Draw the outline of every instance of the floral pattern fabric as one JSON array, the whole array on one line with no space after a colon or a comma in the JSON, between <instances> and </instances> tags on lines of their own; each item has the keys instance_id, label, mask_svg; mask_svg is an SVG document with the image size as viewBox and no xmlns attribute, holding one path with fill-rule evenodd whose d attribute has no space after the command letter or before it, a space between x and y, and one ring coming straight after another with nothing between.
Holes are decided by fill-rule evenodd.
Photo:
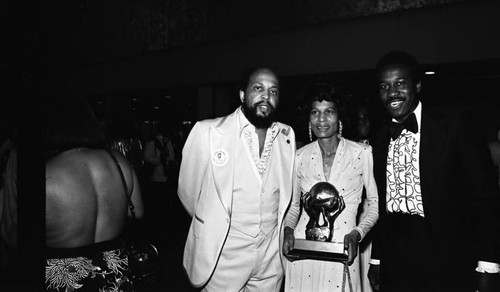
<instances>
[{"instance_id":1,"label":"floral pattern fabric","mask_svg":"<svg viewBox=\"0 0 500 292\"><path fill-rule=\"evenodd\" d=\"M88 291L110 292L115 291L133 291L131 280L131 274L129 269L127 256L122 248L108 251L99 252L90 258L84 256L71 258L52 258L46 260L45 275L45 279L46 291L70 292L75 291L79 292Z\"/></svg>"},{"instance_id":2,"label":"floral pattern fabric","mask_svg":"<svg viewBox=\"0 0 500 292\"><path fill-rule=\"evenodd\" d=\"M261 155L259 155L259 139L255 131L255 127L250 124L244 128L243 133L251 152L253 160L257 167L259 173L262 178L267 169L271 155L272 151L273 142L279 132L276 123L270 127L266 133L265 144Z\"/></svg>"}]
</instances>

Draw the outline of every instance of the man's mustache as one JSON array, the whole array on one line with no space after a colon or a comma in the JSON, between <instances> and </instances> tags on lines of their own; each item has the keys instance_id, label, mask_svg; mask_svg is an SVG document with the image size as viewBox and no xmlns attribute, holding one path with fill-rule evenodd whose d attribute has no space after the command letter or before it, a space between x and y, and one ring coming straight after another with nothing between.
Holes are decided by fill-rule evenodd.
<instances>
[{"instance_id":1,"label":"man's mustache","mask_svg":"<svg viewBox=\"0 0 500 292\"><path fill-rule=\"evenodd\" d=\"M264 104L270 108L273 109L275 109L275 107L268 102L266 101L261 101L257 103L253 106L256 107L257 107Z\"/></svg>"}]
</instances>

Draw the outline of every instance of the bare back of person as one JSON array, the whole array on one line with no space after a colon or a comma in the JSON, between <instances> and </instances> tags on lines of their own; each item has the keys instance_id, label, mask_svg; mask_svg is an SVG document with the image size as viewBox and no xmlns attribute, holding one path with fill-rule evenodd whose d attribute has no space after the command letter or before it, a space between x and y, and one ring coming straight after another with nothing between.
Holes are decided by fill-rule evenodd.
<instances>
[{"instance_id":1,"label":"bare back of person","mask_svg":"<svg viewBox=\"0 0 500 292\"><path fill-rule=\"evenodd\" d=\"M94 150L83 148L76 148L62 153L48 161L46 165L46 246L57 248L68 248L84 246L117 238L123 230L128 210L128 196L136 197L139 188L136 176L126 158L117 152L112 152L118 160L124 175L127 186L127 192L125 192L118 168L110 155L104 150ZM142 200L138 205L140 214L142 209Z\"/></svg>"}]
</instances>

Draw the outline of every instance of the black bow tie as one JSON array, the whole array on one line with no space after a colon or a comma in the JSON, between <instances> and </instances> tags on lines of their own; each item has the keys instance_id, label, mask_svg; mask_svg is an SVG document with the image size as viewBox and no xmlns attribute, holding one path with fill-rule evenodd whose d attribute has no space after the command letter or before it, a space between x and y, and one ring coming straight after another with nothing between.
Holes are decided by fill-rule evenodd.
<instances>
[{"instance_id":1,"label":"black bow tie","mask_svg":"<svg viewBox=\"0 0 500 292\"><path fill-rule=\"evenodd\" d=\"M412 114L405 119L406 120L401 123L391 122L390 129L390 134L393 140L395 140L401 133L403 129L407 129L407 131L412 131L410 132L417 133L418 131L418 126L415 115L413 112Z\"/></svg>"}]
</instances>

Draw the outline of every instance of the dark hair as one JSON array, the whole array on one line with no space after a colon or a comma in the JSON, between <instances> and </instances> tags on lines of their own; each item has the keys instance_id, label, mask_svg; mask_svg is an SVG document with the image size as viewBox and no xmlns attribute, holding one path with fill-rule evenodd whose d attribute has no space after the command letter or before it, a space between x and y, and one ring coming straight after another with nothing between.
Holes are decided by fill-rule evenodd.
<instances>
[{"instance_id":1,"label":"dark hair","mask_svg":"<svg viewBox=\"0 0 500 292\"><path fill-rule=\"evenodd\" d=\"M404 51L392 51L387 53L381 57L377 63L376 68L376 73L380 74L382 70L384 70L387 66L396 64L406 66L410 71L410 73L415 82L421 81L422 75L419 63L415 57L409 53Z\"/></svg>"},{"instance_id":2,"label":"dark hair","mask_svg":"<svg viewBox=\"0 0 500 292\"><path fill-rule=\"evenodd\" d=\"M307 89L306 88L305 99L306 103L305 108L307 115L312 108L312 103L316 101L320 102L324 101L333 102L339 111L340 112L343 108L343 94L339 86L336 86L331 83L327 81L315 81L310 83Z\"/></svg>"},{"instance_id":3,"label":"dark hair","mask_svg":"<svg viewBox=\"0 0 500 292\"><path fill-rule=\"evenodd\" d=\"M279 79L278 76L274 70L269 67L250 67L252 68L248 68L244 69L240 75L238 83L238 89L244 92L245 92L249 82L252 75L258 71L269 71L273 73L278 80L279 83Z\"/></svg>"},{"instance_id":4,"label":"dark hair","mask_svg":"<svg viewBox=\"0 0 500 292\"><path fill-rule=\"evenodd\" d=\"M105 134L100 124L86 100L72 96L57 96L46 101L42 107L45 118L46 133L45 138L45 153L46 159L54 155L63 151L78 147L97 148L105 148L107 142Z\"/></svg>"}]
</instances>

